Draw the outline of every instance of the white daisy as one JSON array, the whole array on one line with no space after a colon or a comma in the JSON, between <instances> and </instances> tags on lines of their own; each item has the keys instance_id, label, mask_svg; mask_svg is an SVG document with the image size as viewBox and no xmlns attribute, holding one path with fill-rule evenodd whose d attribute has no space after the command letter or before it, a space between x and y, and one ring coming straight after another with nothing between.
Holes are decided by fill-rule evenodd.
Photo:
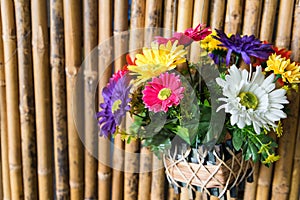
<instances>
[{"instance_id":1,"label":"white daisy","mask_svg":"<svg viewBox=\"0 0 300 200\"><path fill-rule=\"evenodd\" d=\"M252 75L246 70L240 70L234 65L232 65L229 70L229 74L225 76L225 80L221 78L216 79L218 85L222 87L224 98L219 98L220 101L226 102L218 108L217 111L224 108L226 113L230 113L231 115L230 119L231 125L237 124L238 127L242 129L247 125L253 125L256 133L259 134L262 128L269 130L269 126L276 127L275 122L288 116L281 110L284 106L281 104L287 104L289 103L286 96L286 91L283 89L275 89L274 74L269 75L265 80L264 74L262 72L261 66L256 66L256 71Z\"/></svg>"}]
</instances>

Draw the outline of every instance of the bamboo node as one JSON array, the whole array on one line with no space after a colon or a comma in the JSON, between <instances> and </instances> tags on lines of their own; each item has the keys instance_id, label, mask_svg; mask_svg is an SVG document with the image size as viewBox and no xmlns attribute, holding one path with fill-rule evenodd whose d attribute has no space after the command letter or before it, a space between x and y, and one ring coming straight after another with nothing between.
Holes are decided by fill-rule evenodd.
<instances>
[{"instance_id":1,"label":"bamboo node","mask_svg":"<svg viewBox=\"0 0 300 200\"><path fill-rule=\"evenodd\" d=\"M57 196L68 195L69 193L69 189L59 189L61 190L57 190L56 193Z\"/></svg>"},{"instance_id":2,"label":"bamboo node","mask_svg":"<svg viewBox=\"0 0 300 200\"><path fill-rule=\"evenodd\" d=\"M12 34L2 34L2 38L4 42L9 41L13 41L17 39L15 38L17 38L15 33L10 33Z\"/></svg>"},{"instance_id":3,"label":"bamboo node","mask_svg":"<svg viewBox=\"0 0 300 200\"><path fill-rule=\"evenodd\" d=\"M0 80L0 87L5 87L6 86L6 82L4 80Z\"/></svg>"},{"instance_id":4,"label":"bamboo node","mask_svg":"<svg viewBox=\"0 0 300 200\"><path fill-rule=\"evenodd\" d=\"M38 171L38 175L40 175L44 176L49 174L52 173L52 169L39 169Z\"/></svg>"},{"instance_id":5,"label":"bamboo node","mask_svg":"<svg viewBox=\"0 0 300 200\"><path fill-rule=\"evenodd\" d=\"M70 78L75 78L77 75L79 68L78 68L75 66L67 66L65 70L66 71L66 75Z\"/></svg>"},{"instance_id":6,"label":"bamboo node","mask_svg":"<svg viewBox=\"0 0 300 200\"><path fill-rule=\"evenodd\" d=\"M63 65L64 61L64 59L63 58L55 57L55 54L54 57L51 57L50 60L51 65L50 66L52 69L61 67Z\"/></svg>"},{"instance_id":7,"label":"bamboo node","mask_svg":"<svg viewBox=\"0 0 300 200\"><path fill-rule=\"evenodd\" d=\"M89 84L87 85L92 85L93 83L93 82L97 80L98 75L97 71L90 70L86 70L85 72L84 70L84 80Z\"/></svg>"},{"instance_id":8,"label":"bamboo node","mask_svg":"<svg viewBox=\"0 0 300 200\"><path fill-rule=\"evenodd\" d=\"M9 164L9 167L10 171L16 171L21 169L22 167L22 165L16 164Z\"/></svg>"},{"instance_id":9,"label":"bamboo node","mask_svg":"<svg viewBox=\"0 0 300 200\"><path fill-rule=\"evenodd\" d=\"M46 43L45 42L43 30L40 24L38 31L37 45L37 49L40 51L45 51L46 47Z\"/></svg>"},{"instance_id":10,"label":"bamboo node","mask_svg":"<svg viewBox=\"0 0 300 200\"><path fill-rule=\"evenodd\" d=\"M111 175L111 172L104 173L100 172L98 172L98 179L102 181L107 180L111 177L112 173Z\"/></svg>"},{"instance_id":11,"label":"bamboo node","mask_svg":"<svg viewBox=\"0 0 300 200\"><path fill-rule=\"evenodd\" d=\"M70 181L69 184L70 184L70 188L74 189L77 188L81 188L84 184L85 183L81 182Z\"/></svg>"}]
</instances>

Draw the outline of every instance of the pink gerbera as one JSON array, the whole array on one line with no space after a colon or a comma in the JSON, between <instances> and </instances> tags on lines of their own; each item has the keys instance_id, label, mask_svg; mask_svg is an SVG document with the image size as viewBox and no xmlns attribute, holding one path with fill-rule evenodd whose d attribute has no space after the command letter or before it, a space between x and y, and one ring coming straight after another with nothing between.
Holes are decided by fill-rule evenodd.
<instances>
[{"instance_id":1,"label":"pink gerbera","mask_svg":"<svg viewBox=\"0 0 300 200\"><path fill-rule=\"evenodd\" d=\"M166 72L166 73L161 74L158 78L156 77L152 79L152 82L150 82L146 85L144 90L143 91L143 99L145 106L150 109L149 110L154 112L158 112L162 111L167 112L169 107L173 106L173 105L177 106L180 102L180 101L183 97L184 87L180 87L182 86L179 76L176 76L174 72L170 74Z\"/></svg>"}]
</instances>

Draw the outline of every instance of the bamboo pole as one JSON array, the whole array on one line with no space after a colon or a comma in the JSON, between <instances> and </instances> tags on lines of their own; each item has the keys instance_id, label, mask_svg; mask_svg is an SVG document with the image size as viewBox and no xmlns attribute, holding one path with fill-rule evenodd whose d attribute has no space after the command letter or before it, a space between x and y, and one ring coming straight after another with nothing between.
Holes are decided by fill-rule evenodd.
<instances>
[{"instance_id":1,"label":"bamboo pole","mask_svg":"<svg viewBox=\"0 0 300 200\"><path fill-rule=\"evenodd\" d=\"M24 199L38 199L37 182L37 176L36 171L37 167L36 158L37 154L36 149L35 120L34 105L33 73L32 63L31 40L31 30L30 7L30 0L24 1L16 0L15 3L16 25L17 30L18 46L19 85L23 87L19 87L20 109L21 130L22 152L23 179L24 189Z\"/></svg>"},{"instance_id":2,"label":"bamboo pole","mask_svg":"<svg viewBox=\"0 0 300 200\"><path fill-rule=\"evenodd\" d=\"M0 153L0 181L1 179L0 184L0 198L4 199L3 198L3 184L2 179L3 181L2 168L2 158ZM0 125L2 123L1 120L1 114L0 117ZM0 137L0 141L1 143L1 139Z\"/></svg>"},{"instance_id":3,"label":"bamboo pole","mask_svg":"<svg viewBox=\"0 0 300 200\"><path fill-rule=\"evenodd\" d=\"M65 42L65 58L66 76L67 98L67 116L68 138L69 167L70 181L70 191L71 199L80 199L80 200L84 198L84 189L83 185L84 181L83 172L83 147L77 132L76 126L75 126L73 113L76 113L78 108L72 106L73 95L73 91L77 78L77 73L81 64L81 49L82 51L81 42L81 8L82 2L79 0L65 0L63 5L65 24L64 22Z\"/></svg>"},{"instance_id":4,"label":"bamboo pole","mask_svg":"<svg viewBox=\"0 0 300 200\"><path fill-rule=\"evenodd\" d=\"M116 58L114 61L116 71L122 68L126 63L126 55L122 53L128 51L128 36L126 32L124 32L128 30L128 1L120 0L115 0L114 3L114 29L113 33L115 38L114 43L114 47ZM124 146L124 144L121 145Z\"/></svg>"},{"instance_id":5,"label":"bamboo pole","mask_svg":"<svg viewBox=\"0 0 300 200\"><path fill-rule=\"evenodd\" d=\"M163 22L163 27L165 28L164 33L164 37L171 37L173 32L176 30L177 18L176 20L177 14L177 0L165 0L164 3L164 8L163 15L164 13Z\"/></svg>"},{"instance_id":6,"label":"bamboo pole","mask_svg":"<svg viewBox=\"0 0 300 200\"><path fill-rule=\"evenodd\" d=\"M258 179L260 165L258 161L256 164L255 162L253 176L254 181L252 183L246 182L244 194L244 200L252 200L256 198L256 191Z\"/></svg>"},{"instance_id":7,"label":"bamboo pole","mask_svg":"<svg viewBox=\"0 0 300 200\"><path fill-rule=\"evenodd\" d=\"M243 1L241 0L228 0L227 3L226 13L225 22L225 32L228 33L237 34L235 33L240 33L241 29L242 19L243 14L242 16Z\"/></svg>"},{"instance_id":8,"label":"bamboo pole","mask_svg":"<svg viewBox=\"0 0 300 200\"><path fill-rule=\"evenodd\" d=\"M195 200L208 200L207 195L205 192L202 192L196 191L195 194L196 192L195 196Z\"/></svg>"},{"instance_id":9,"label":"bamboo pole","mask_svg":"<svg viewBox=\"0 0 300 200\"><path fill-rule=\"evenodd\" d=\"M162 1L160 0L148 0L146 1L145 12L145 28L146 28L144 36L144 46L148 46L149 47L154 38L154 36L159 34L159 32L157 28L160 27L161 22L162 8ZM141 200L150 200L150 195L144 195L146 194L150 194L151 188L151 184L152 172L151 174L152 166L152 154L150 150L146 147L142 146L140 150L140 167L138 193L138 199ZM160 190L160 188L156 188L156 190Z\"/></svg>"},{"instance_id":10,"label":"bamboo pole","mask_svg":"<svg viewBox=\"0 0 300 200\"><path fill-rule=\"evenodd\" d=\"M3 190L3 199L10 199L11 197L10 190L11 192L10 183L9 167L8 148L8 141L7 120L7 114L6 93L6 83L5 76L4 55L4 51L2 37L2 26L1 13L0 16L0 36L1 34L0 41L0 115L1 121L0 126L1 148L1 154L2 168L1 168L3 176L2 178Z\"/></svg>"},{"instance_id":11,"label":"bamboo pole","mask_svg":"<svg viewBox=\"0 0 300 200\"><path fill-rule=\"evenodd\" d=\"M293 14L294 2L296 1L292 0L288 0L284 1L280 1L279 12L278 17L278 21L276 35L276 46L281 47L289 48L290 42L291 33L292 25Z\"/></svg>"},{"instance_id":12,"label":"bamboo pole","mask_svg":"<svg viewBox=\"0 0 300 200\"><path fill-rule=\"evenodd\" d=\"M33 69L34 75L34 80L35 84L34 88L35 96L36 118L37 139L38 167L38 183L39 191L39 199L53 199L53 192L52 185L53 187L52 156L52 144L51 115L50 95L50 79L49 56L48 47L49 49L47 15L47 4L46 0L31 0L32 31Z\"/></svg>"},{"instance_id":13,"label":"bamboo pole","mask_svg":"<svg viewBox=\"0 0 300 200\"><path fill-rule=\"evenodd\" d=\"M194 2L193 19L193 23L192 27L195 28L199 23L203 24L207 24L208 16L209 5L209 1L207 0L195 0ZM191 44L191 51L190 58L190 62L194 63L198 63L200 60L201 51L199 43L194 42L194 43Z\"/></svg>"},{"instance_id":14,"label":"bamboo pole","mask_svg":"<svg viewBox=\"0 0 300 200\"><path fill-rule=\"evenodd\" d=\"M19 104L18 87L18 71L16 51L16 33L14 12L13 1L9 0L1 0L2 29L3 45L4 53L4 57L6 88L6 96L9 101L7 101L7 119L8 149L10 177L11 191L11 199L19 199L23 198L22 168L21 153L20 126Z\"/></svg>"},{"instance_id":15,"label":"bamboo pole","mask_svg":"<svg viewBox=\"0 0 300 200\"><path fill-rule=\"evenodd\" d=\"M144 37L144 45L149 47L151 42L154 40L154 36L155 36L159 35L160 31L157 29L161 26L162 18L162 0L148 0L146 1L145 12L145 27L146 29Z\"/></svg>"},{"instance_id":16,"label":"bamboo pole","mask_svg":"<svg viewBox=\"0 0 300 200\"><path fill-rule=\"evenodd\" d=\"M109 138L100 137L98 144L99 159L98 166L98 198L101 199L106 200L110 199L111 177L111 168L108 166L111 160L110 155L110 142ZM98 2L99 20L99 44L112 36L112 10L113 0L101 0ZM101 75L99 85L99 102L103 102L102 93L102 89L107 83L111 75L111 66L109 61L112 60L113 51L109 48L114 44L109 43L110 46L106 49L100 50L99 65L99 75Z\"/></svg>"},{"instance_id":17,"label":"bamboo pole","mask_svg":"<svg viewBox=\"0 0 300 200\"><path fill-rule=\"evenodd\" d=\"M154 200L161 199L165 199L164 191L165 179L165 175L163 161L156 156L154 154L153 159L153 166L152 176L151 195L151 199Z\"/></svg>"},{"instance_id":18,"label":"bamboo pole","mask_svg":"<svg viewBox=\"0 0 300 200\"><path fill-rule=\"evenodd\" d=\"M225 10L225 2L226 4L225 0L212 0L211 3L210 25L212 29L223 29L224 24Z\"/></svg>"},{"instance_id":19,"label":"bamboo pole","mask_svg":"<svg viewBox=\"0 0 300 200\"><path fill-rule=\"evenodd\" d=\"M146 147L141 146L140 153L140 158L139 167L140 165L139 171L140 169L138 184L138 199L141 200L150 200L151 184L152 172L151 174L152 164L152 154L150 150ZM150 44L153 40L154 35L158 35L158 34L157 30L151 28L154 27L159 27L159 26L161 19L161 9L162 1L160 0L148 0L146 1L145 10L145 27L146 29L144 35L144 46L146 46L150 47ZM150 195L145 195L145 194L149 194Z\"/></svg>"},{"instance_id":20,"label":"bamboo pole","mask_svg":"<svg viewBox=\"0 0 300 200\"><path fill-rule=\"evenodd\" d=\"M139 162L137 155L139 151L139 141L131 141L130 144L125 143L125 155L124 172L125 170L124 177L124 200L137 200L138 196ZM145 27L145 1L132 0L131 9L131 15L130 28L132 31L130 35L129 42L129 49L131 52L131 57L134 57L136 53L141 52L141 49L144 45L144 31L140 29ZM126 128L130 127L130 116L127 116L126 123Z\"/></svg>"},{"instance_id":21,"label":"bamboo pole","mask_svg":"<svg viewBox=\"0 0 300 200\"><path fill-rule=\"evenodd\" d=\"M196 27L199 23L203 24L207 24L208 20L209 2L208 0L194 0L193 21L193 27Z\"/></svg>"},{"instance_id":22,"label":"bamboo pole","mask_svg":"<svg viewBox=\"0 0 300 200\"><path fill-rule=\"evenodd\" d=\"M256 199L264 200L268 200L269 199L270 187L272 182L272 178L273 166L272 164L269 168L263 165L260 166L260 167L258 179L257 190L256 195Z\"/></svg>"},{"instance_id":23,"label":"bamboo pole","mask_svg":"<svg viewBox=\"0 0 300 200\"><path fill-rule=\"evenodd\" d=\"M178 7L177 24L177 32L184 32L186 29L191 27L192 25L193 8L193 4L194 0L178 0Z\"/></svg>"},{"instance_id":24,"label":"bamboo pole","mask_svg":"<svg viewBox=\"0 0 300 200\"><path fill-rule=\"evenodd\" d=\"M188 188L184 187L180 188L181 191L180 192L180 200L190 200L190 193Z\"/></svg>"},{"instance_id":25,"label":"bamboo pole","mask_svg":"<svg viewBox=\"0 0 300 200\"><path fill-rule=\"evenodd\" d=\"M281 157L275 164L274 172L274 176L272 186L272 200L281 200L288 199L290 188L290 184L292 172L292 168L294 153L295 140L296 138L299 106L299 96L297 92L292 92L292 94L288 95L289 103L288 107L290 111L288 119L284 120L283 127L284 133L279 140L279 144L278 153Z\"/></svg>"},{"instance_id":26,"label":"bamboo pole","mask_svg":"<svg viewBox=\"0 0 300 200\"><path fill-rule=\"evenodd\" d=\"M299 35L300 29L300 1L296 1L295 6L294 12L294 16L293 21L294 19L293 26L291 46L292 54L291 56L294 61L296 61L300 62L300 33Z\"/></svg>"},{"instance_id":27,"label":"bamboo pole","mask_svg":"<svg viewBox=\"0 0 300 200\"><path fill-rule=\"evenodd\" d=\"M140 29L145 27L145 1L133 0L132 1L131 8L130 27L130 28L132 31L130 35L129 42L129 49L131 52L130 54L132 58L136 55L134 54L141 52L141 49L144 45L144 31L142 30L137 30L135 29ZM131 51L134 50L133 52Z\"/></svg>"},{"instance_id":28,"label":"bamboo pole","mask_svg":"<svg viewBox=\"0 0 300 200\"><path fill-rule=\"evenodd\" d=\"M287 106L290 108L289 118L284 121L284 134L279 140L278 154L281 155L281 159L276 162L274 170L274 176L272 186L272 200L281 199L287 199L289 194L292 171L291 169L293 160L294 150L297 128L294 124L297 124L299 105L299 96L294 92L288 97L291 103ZM280 6L278 18L278 25L276 39L276 46L288 48L289 47L291 30L292 13L294 4L294 1L289 0L289 1L280 2Z\"/></svg>"},{"instance_id":29,"label":"bamboo pole","mask_svg":"<svg viewBox=\"0 0 300 200\"><path fill-rule=\"evenodd\" d=\"M114 5L114 48L115 58L114 63L115 67L115 71L119 70L126 64L126 60L124 52L128 52L128 35L126 31L128 30L128 1L120 0L115 0ZM113 165L112 188L112 200L123 200L124 178L124 151L125 143L121 140L121 136L117 135L114 139ZM120 125L124 128L125 124Z\"/></svg>"},{"instance_id":30,"label":"bamboo pole","mask_svg":"<svg viewBox=\"0 0 300 200\"><path fill-rule=\"evenodd\" d=\"M53 118L54 149L54 157L56 188L56 198L60 200L63 199L67 199L70 197L69 180L68 154L67 121L66 117L67 113L66 106L66 98L65 91L66 87L65 78L65 72L64 68L65 64L64 45L64 28L63 5L63 0L51 0L50 3L50 46L51 44L50 53L51 76L52 82L52 106L53 110L52 114Z\"/></svg>"},{"instance_id":31,"label":"bamboo pole","mask_svg":"<svg viewBox=\"0 0 300 200\"><path fill-rule=\"evenodd\" d=\"M256 198L259 199L264 200L268 200L269 198L273 174L274 165L269 166L271 167L266 167L266 166L261 164L259 170L258 180L257 185ZM276 142L277 138L277 137L275 133L271 131L270 135Z\"/></svg>"},{"instance_id":32,"label":"bamboo pole","mask_svg":"<svg viewBox=\"0 0 300 200\"><path fill-rule=\"evenodd\" d=\"M298 114L298 128L297 135L295 143L295 149L293 165L290 194L289 199L292 200L297 200L297 198L299 198L300 193L299 189L300 181L300 170L299 172L300 166L300 147L299 149L300 143L300 125L299 127L300 121L300 117ZM291 46L292 52L292 59L296 61L300 61L300 35L298 34L300 30L299 31L300 25L300 1L297 1L295 5L294 16L293 29L293 33Z\"/></svg>"},{"instance_id":33,"label":"bamboo pole","mask_svg":"<svg viewBox=\"0 0 300 200\"><path fill-rule=\"evenodd\" d=\"M138 199L141 200L150 200L150 198L155 191L151 191L151 179L152 181L152 183L158 180L156 180L152 179L152 172L151 174L152 168L152 154L150 150L146 147L141 147L140 152L140 169L138 185ZM155 190L160 190L160 188L155 188ZM161 181L161 177L159 180L160 181ZM149 195L150 193L151 192L151 196Z\"/></svg>"},{"instance_id":34,"label":"bamboo pole","mask_svg":"<svg viewBox=\"0 0 300 200\"><path fill-rule=\"evenodd\" d=\"M85 149L84 164L85 178L84 199L96 199L98 194L97 193L97 172L98 162L93 156L92 152L97 152L98 147L97 144L97 126L95 126L93 113L95 109L93 105L94 105L94 92L91 88L92 84L96 84L98 78L96 74L98 69L94 70L97 65L97 57L90 56L90 54L95 47L97 47L98 39L98 5L97 0L89 0L83 2L84 16L84 55L85 59L84 74L84 120L85 144L89 147Z\"/></svg>"},{"instance_id":35,"label":"bamboo pole","mask_svg":"<svg viewBox=\"0 0 300 200\"><path fill-rule=\"evenodd\" d=\"M299 200L300 190L299 192L300 180L300 171L299 173L300 165L300 147L299 149L300 141L300 127L299 125L300 121L300 117L298 117L298 131L296 141L294 159L293 163L293 167L290 190L289 199L290 200Z\"/></svg>"},{"instance_id":36,"label":"bamboo pole","mask_svg":"<svg viewBox=\"0 0 300 200\"><path fill-rule=\"evenodd\" d=\"M168 200L180 200L180 195L175 193L175 192L174 188L170 187L169 186L168 193Z\"/></svg>"},{"instance_id":37,"label":"bamboo pole","mask_svg":"<svg viewBox=\"0 0 300 200\"><path fill-rule=\"evenodd\" d=\"M262 1L260 0L246 0L245 4L244 13L243 29L242 31L244 35L255 35L257 38L259 33L260 17L261 17Z\"/></svg>"},{"instance_id":38,"label":"bamboo pole","mask_svg":"<svg viewBox=\"0 0 300 200\"><path fill-rule=\"evenodd\" d=\"M267 41L272 42L272 38L274 29L275 18L277 7L277 0L265 0L264 3L262 12L262 16L260 30L260 39L264 41Z\"/></svg>"}]
</instances>

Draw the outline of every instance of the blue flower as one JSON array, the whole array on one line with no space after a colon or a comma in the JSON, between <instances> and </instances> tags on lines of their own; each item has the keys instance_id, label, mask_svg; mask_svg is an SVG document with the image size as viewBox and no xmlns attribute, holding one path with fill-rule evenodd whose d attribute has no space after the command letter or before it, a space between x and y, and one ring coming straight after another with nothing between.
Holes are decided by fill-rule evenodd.
<instances>
[{"instance_id":1,"label":"blue flower","mask_svg":"<svg viewBox=\"0 0 300 200\"><path fill-rule=\"evenodd\" d=\"M247 36L247 35L241 37L239 34L233 35L229 37L223 32L219 30L216 30L217 34L217 36L213 36L214 38L218 40L222 43L220 46L226 47L228 50L226 57L226 64L229 65L231 54L233 52L241 55L242 59L244 60L246 64L250 64L250 56L251 56L262 59L268 59L269 55L274 52L270 44L263 44L260 40L256 39L254 35Z\"/></svg>"},{"instance_id":2,"label":"blue flower","mask_svg":"<svg viewBox=\"0 0 300 200\"><path fill-rule=\"evenodd\" d=\"M100 104L101 111L97 113L97 118L99 118L98 124L101 126L100 136L108 137L110 134L114 134L117 126L121 124L122 119L130 108L128 104L130 101L129 95L131 87L129 84L130 80L130 77L127 73L118 80L111 78L108 84L102 91L102 95L104 99L104 102Z\"/></svg>"}]
</instances>

